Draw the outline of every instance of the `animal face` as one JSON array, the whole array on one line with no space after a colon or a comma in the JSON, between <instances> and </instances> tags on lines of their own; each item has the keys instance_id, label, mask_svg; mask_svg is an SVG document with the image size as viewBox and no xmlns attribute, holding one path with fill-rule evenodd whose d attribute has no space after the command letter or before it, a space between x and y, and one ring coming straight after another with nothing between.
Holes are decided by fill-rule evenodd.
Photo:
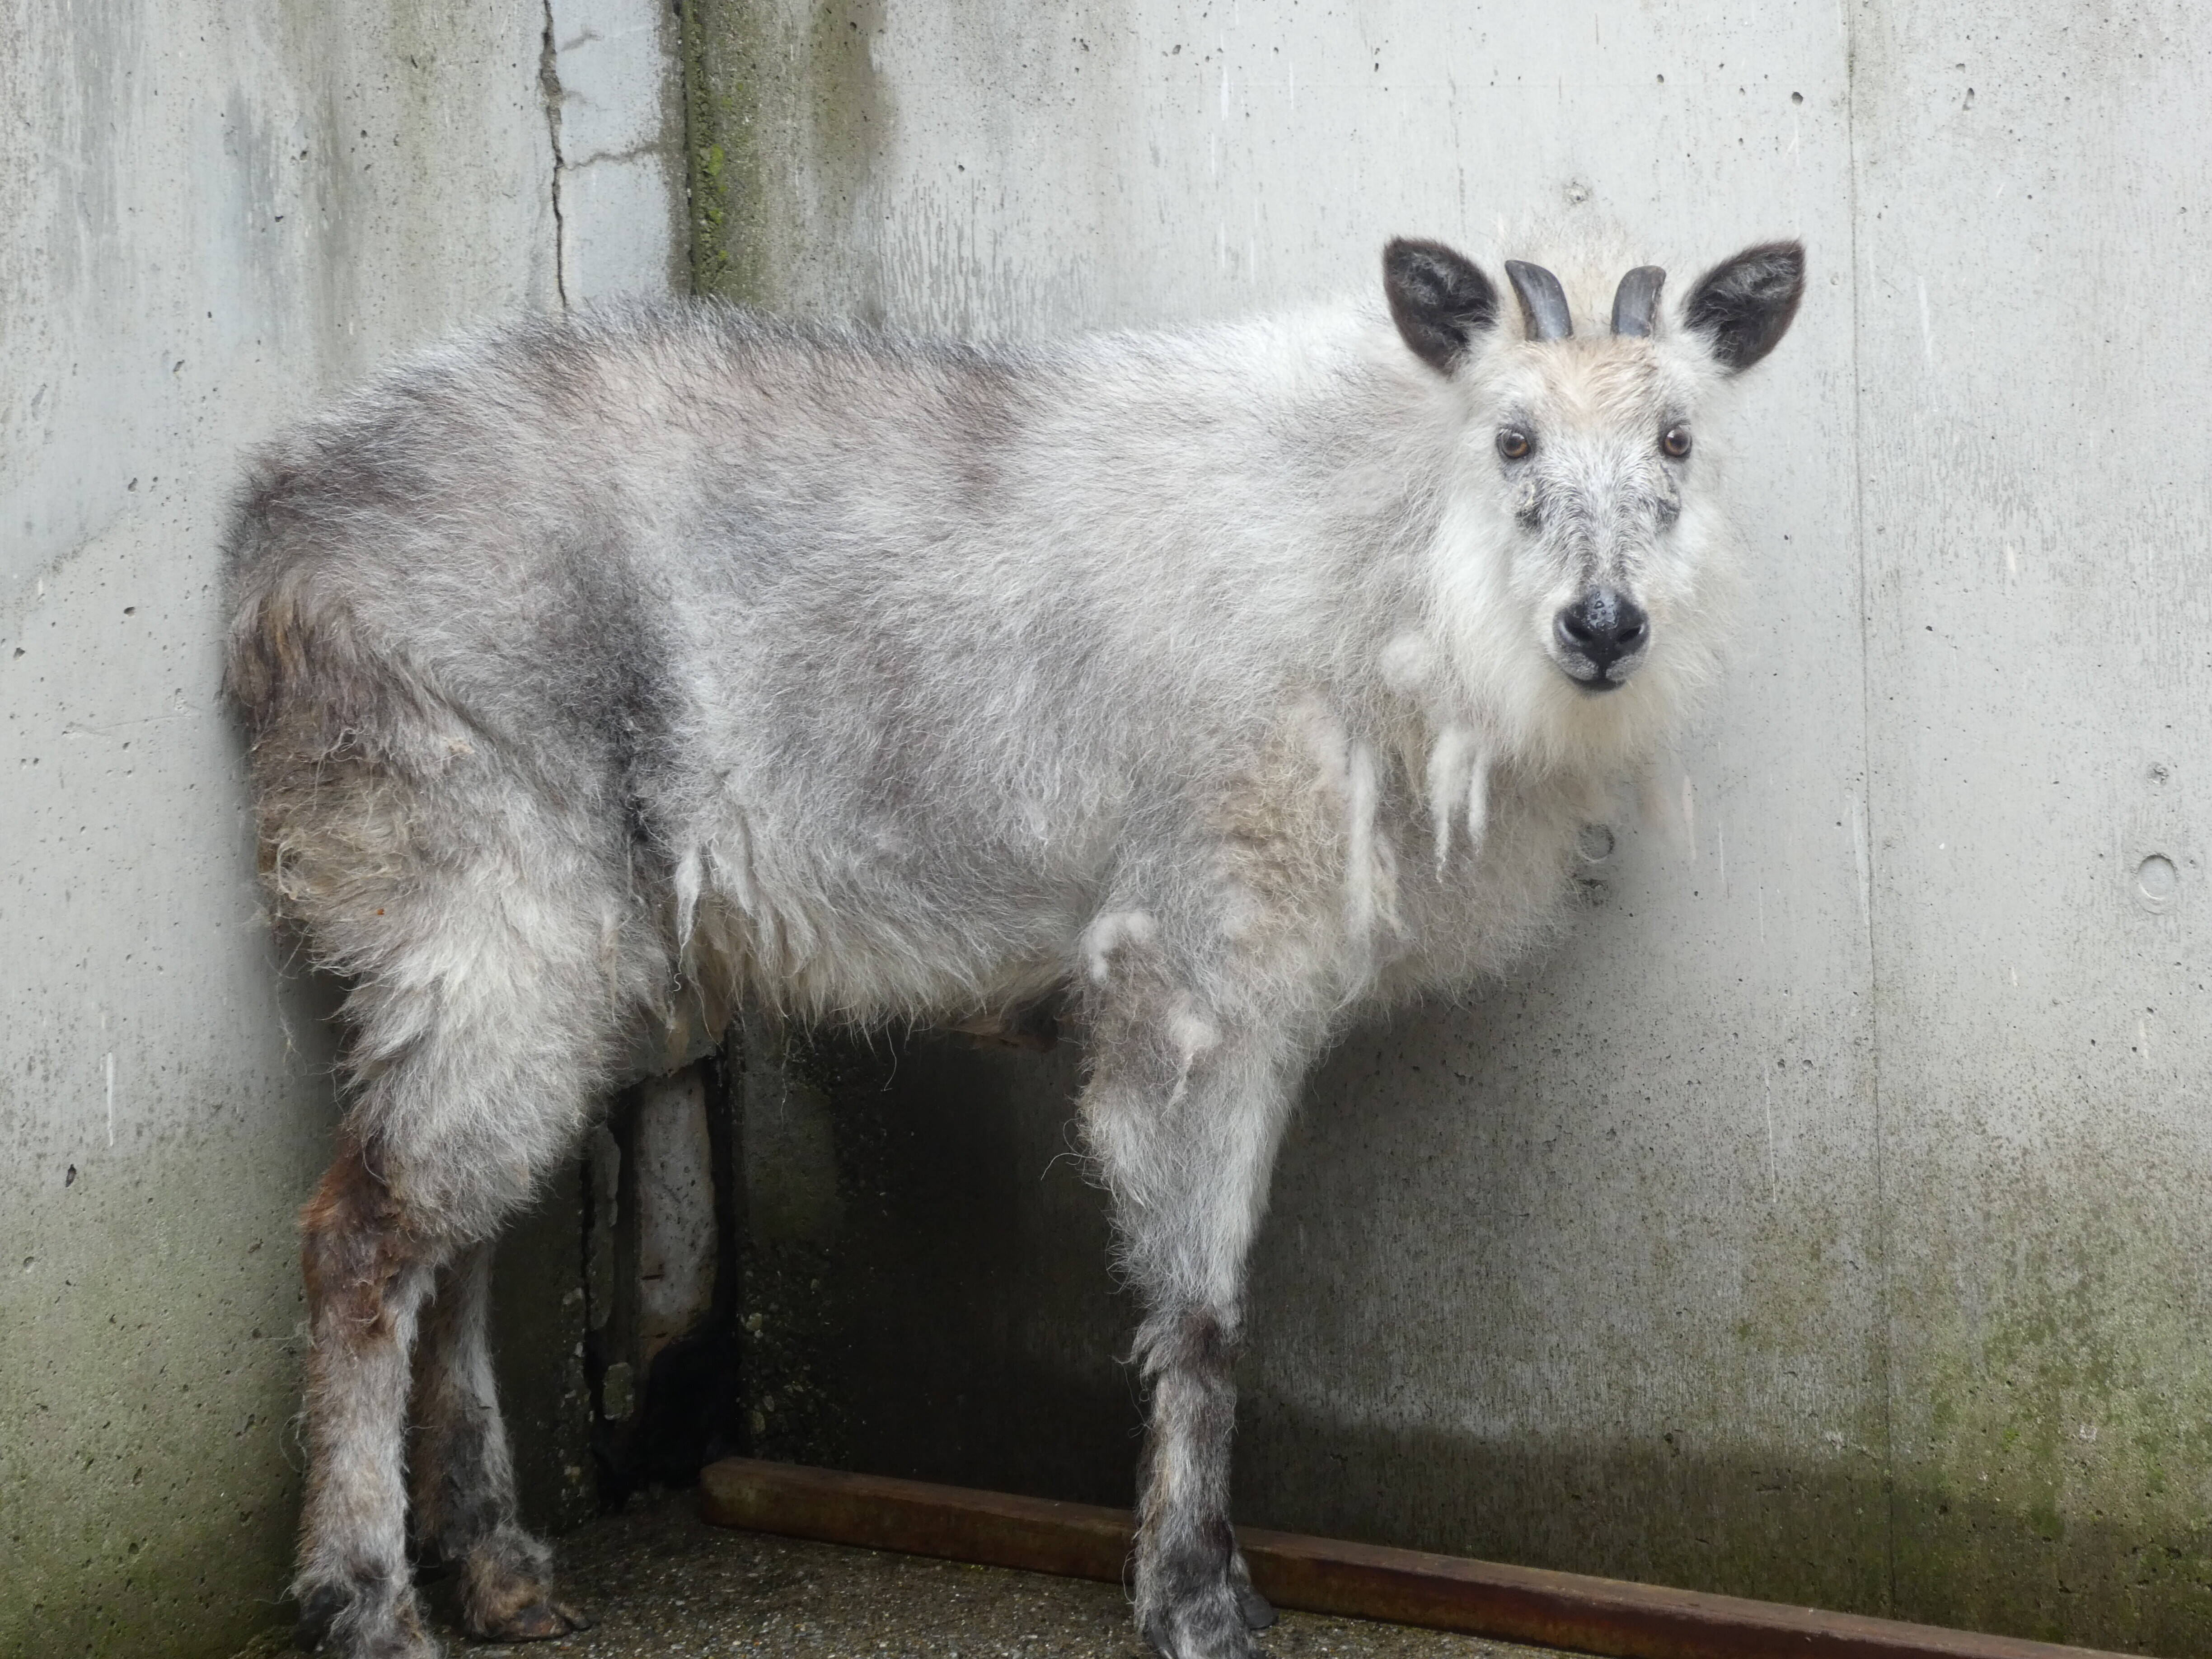
<instances>
[{"instance_id":1,"label":"animal face","mask_svg":"<svg viewBox=\"0 0 2212 1659\"><path fill-rule=\"evenodd\" d=\"M1620 690L1650 658L1659 623L1697 594L1700 545L1675 536L1694 459L1690 388L1667 373L1649 343L1603 339L1579 348L1528 347L1500 374L1490 396L1494 506L1510 568L1507 584L1534 644L1580 692L1595 696Z\"/></svg>"},{"instance_id":2,"label":"animal face","mask_svg":"<svg viewBox=\"0 0 2212 1659\"><path fill-rule=\"evenodd\" d=\"M1439 244L1397 241L1385 252L1385 290L1404 343L1446 383L1462 426L1455 485L1436 573L1440 629L1480 702L1534 722L1584 731L1640 725L1631 705L1672 704L1709 660L1716 587L1729 550L1698 450L1698 411L1721 384L1765 356L1789 328L1803 289L1803 250L1796 243L1756 246L1714 267L1671 310L1664 305L1665 273L1649 265L1627 271L1613 292L1610 318L1587 304L1580 331L1561 282L1544 267L1509 260L1505 270L1520 312L1516 327L1486 273Z\"/></svg>"}]
</instances>

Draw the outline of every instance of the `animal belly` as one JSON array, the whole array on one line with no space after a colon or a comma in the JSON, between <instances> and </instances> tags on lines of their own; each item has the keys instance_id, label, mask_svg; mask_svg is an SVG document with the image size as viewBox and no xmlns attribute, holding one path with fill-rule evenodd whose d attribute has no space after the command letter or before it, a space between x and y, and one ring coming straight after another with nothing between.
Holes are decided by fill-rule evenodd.
<instances>
[{"instance_id":1,"label":"animal belly","mask_svg":"<svg viewBox=\"0 0 2212 1659\"><path fill-rule=\"evenodd\" d=\"M692 892L684 952L702 978L726 982L737 994L805 1015L873 1022L897 1018L950 1024L995 1017L1045 995L1064 978L1088 909L1078 884L1048 878L1030 863L1003 858L995 871L952 849L884 852L817 842L801 832L774 837L739 816L696 849L679 880L679 913Z\"/></svg>"}]
</instances>

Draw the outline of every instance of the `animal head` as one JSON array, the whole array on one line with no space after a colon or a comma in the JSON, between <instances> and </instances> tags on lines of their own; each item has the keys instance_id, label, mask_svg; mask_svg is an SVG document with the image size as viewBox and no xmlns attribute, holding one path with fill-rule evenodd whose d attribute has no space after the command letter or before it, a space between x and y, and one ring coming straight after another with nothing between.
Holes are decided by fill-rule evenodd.
<instances>
[{"instance_id":1,"label":"animal head","mask_svg":"<svg viewBox=\"0 0 2212 1659\"><path fill-rule=\"evenodd\" d=\"M1478 264L1440 243L1396 240L1384 252L1385 294L1399 334L1447 410L1452 437L1440 532L1431 548L1426 631L1462 700L1511 745L1548 758L1596 758L1632 750L1663 737L1697 685L1711 676L1733 544L1715 498L1711 459L1701 448L1700 418L1723 386L1766 356L1790 325L1804 289L1804 253L1796 241L1754 245L1712 267L1671 301L1665 272L1654 265L1587 272L1567 265L1577 295L1544 265L1506 260L1512 310Z\"/></svg>"}]
</instances>

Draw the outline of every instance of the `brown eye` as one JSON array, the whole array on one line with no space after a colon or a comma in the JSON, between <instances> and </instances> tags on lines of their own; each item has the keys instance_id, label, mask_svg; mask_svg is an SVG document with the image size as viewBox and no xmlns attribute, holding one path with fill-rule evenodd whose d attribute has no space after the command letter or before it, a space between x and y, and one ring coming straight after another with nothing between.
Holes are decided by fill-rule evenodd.
<instances>
[{"instance_id":1,"label":"brown eye","mask_svg":"<svg viewBox=\"0 0 2212 1659\"><path fill-rule=\"evenodd\" d=\"M1662 451L1669 457L1679 459L1688 456L1692 448L1691 436L1687 428L1678 424L1668 428L1664 434L1662 440Z\"/></svg>"},{"instance_id":2,"label":"brown eye","mask_svg":"<svg viewBox=\"0 0 2212 1659\"><path fill-rule=\"evenodd\" d=\"M1497 447L1501 456L1509 460L1516 460L1526 458L1531 452L1533 447L1531 439L1526 432L1518 428L1508 428L1500 430L1497 438Z\"/></svg>"}]
</instances>

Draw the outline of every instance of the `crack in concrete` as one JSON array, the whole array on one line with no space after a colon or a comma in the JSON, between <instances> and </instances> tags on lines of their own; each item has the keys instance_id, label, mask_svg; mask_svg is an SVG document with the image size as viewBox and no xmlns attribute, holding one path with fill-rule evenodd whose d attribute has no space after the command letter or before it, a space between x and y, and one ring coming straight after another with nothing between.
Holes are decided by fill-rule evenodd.
<instances>
[{"instance_id":1,"label":"crack in concrete","mask_svg":"<svg viewBox=\"0 0 2212 1659\"><path fill-rule=\"evenodd\" d=\"M574 173L602 163L620 163L647 159L665 159L667 147L663 140L652 140L617 150L605 149L592 151L575 161L565 163L568 171Z\"/></svg>"},{"instance_id":2,"label":"crack in concrete","mask_svg":"<svg viewBox=\"0 0 2212 1659\"><path fill-rule=\"evenodd\" d=\"M545 105L552 165L550 202L555 229L554 270L557 298L563 311L569 308L566 267L567 241L562 192L563 175L567 169L562 146L562 111L564 95L560 79L552 0L543 0L544 27L541 40L539 82Z\"/></svg>"}]
</instances>

